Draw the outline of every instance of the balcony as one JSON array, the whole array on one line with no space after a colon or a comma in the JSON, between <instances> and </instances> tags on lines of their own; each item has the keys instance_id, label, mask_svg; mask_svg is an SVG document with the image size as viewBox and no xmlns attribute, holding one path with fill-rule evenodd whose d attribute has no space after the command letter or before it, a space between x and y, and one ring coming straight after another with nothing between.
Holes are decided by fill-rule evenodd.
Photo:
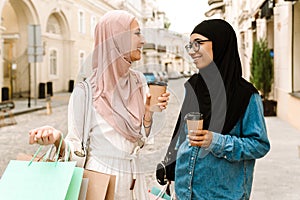
<instances>
[{"instance_id":1,"label":"balcony","mask_svg":"<svg viewBox=\"0 0 300 200\"><path fill-rule=\"evenodd\" d=\"M211 5L217 3L223 3L223 0L208 0L208 4Z\"/></svg>"},{"instance_id":2,"label":"balcony","mask_svg":"<svg viewBox=\"0 0 300 200\"><path fill-rule=\"evenodd\" d=\"M218 13L224 13L225 6L225 2L224 4L223 0L209 0L208 3L210 5L209 9L205 14L206 17L210 17Z\"/></svg>"},{"instance_id":3,"label":"balcony","mask_svg":"<svg viewBox=\"0 0 300 200\"><path fill-rule=\"evenodd\" d=\"M160 45L158 45L157 50L159 53L166 53L166 46Z\"/></svg>"},{"instance_id":4,"label":"balcony","mask_svg":"<svg viewBox=\"0 0 300 200\"><path fill-rule=\"evenodd\" d=\"M143 50L155 50L155 44L153 43L147 43L143 45Z\"/></svg>"}]
</instances>

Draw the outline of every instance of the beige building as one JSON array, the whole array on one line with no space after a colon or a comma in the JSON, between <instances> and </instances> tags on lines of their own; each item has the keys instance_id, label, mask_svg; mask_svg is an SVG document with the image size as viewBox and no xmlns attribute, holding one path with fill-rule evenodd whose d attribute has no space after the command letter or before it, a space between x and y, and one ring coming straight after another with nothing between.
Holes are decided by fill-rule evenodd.
<instances>
[{"instance_id":1,"label":"beige building","mask_svg":"<svg viewBox=\"0 0 300 200\"><path fill-rule=\"evenodd\" d=\"M146 37L146 42L143 59L134 64L143 71L147 70L147 66L163 66L167 63L173 67L183 71L184 61L181 54L183 54L182 36L177 34L171 34L165 29L168 24L168 22L164 12L158 10L156 0L41 0L0 0L0 89L1 101L14 98L25 97L44 98L45 94L72 90L72 84L76 81L81 69L82 64L88 64L89 59L93 48L93 36L95 26L101 16L109 10L118 9L127 10L136 16ZM34 57L32 52L33 48L32 44L33 32L29 29L34 29L39 30L35 33L41 37L36 37L36 53L40 56ZM153 48L148 51L149 43ZM33 58L37 58L37 62L33 62ZM161 70L166 70L162 67Z\"/></svg>"},{"instance_id":2,"label":"beige building","mask_svg":"<svg viewBox=\"0 0 300 200\"><path fill-rule=\"evenodd\" d=\"M296 0L295 1L279 0L251 0L253 1L241 0L237 1L233 0L209 0L210 10L205 14L209 17L219 17L225 19L233 25L237 33L239 40L240 55L243 65L244 77L249 80L250 76L250 63L252 52L253 42L261 38L266 38L270 49L274 50L274 82L271 97L277 101L277 116L287 121L298 129L300 129L300 125L298 117L300 114L300 57L298 56L300 51L300 2Z\"/></svg>"},{"instance_id":3,"label":"beige building","mask_svg":"<svg viewBox=\"0 0 300 200\"><path fill-rule=\"evenodd\" d=\"M42 94L37 94L38 88L47 82L51 83L53 92L62 91L67 91L69 81L75 79L79 69L80 63L91 51L93 43L93 36L94 28L99 18L106 12L116 8L108 3L98 1L80 0L75 1L65 0L38 0L34 1L16 0L2 0L0 6L1 21L0 44L2 45L0 57L2 62L0 62L0 84L1 88L8 88L8 98L27 96L30 90L33 97ZM28 27L32 25L38 25L40 28L40 42L39 44L42 48L42 60L36 63L29 63L28 56L29 38L31 35ZM2 98L7 94L2 94Z\"/></svg>"}]
</instances>

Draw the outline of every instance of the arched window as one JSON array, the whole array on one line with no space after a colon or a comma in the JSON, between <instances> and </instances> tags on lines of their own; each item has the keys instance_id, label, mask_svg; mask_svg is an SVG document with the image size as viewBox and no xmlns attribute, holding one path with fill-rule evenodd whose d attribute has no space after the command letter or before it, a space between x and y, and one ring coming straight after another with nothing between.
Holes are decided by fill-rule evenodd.
<instances>
[{"instance_id":1,"label":"arched window","mask_svg":"<svg viewBox=\"0 0 300 200\"><path fill-rule=\"evenodd\" d=\"M55 15L56 14L51 14L49 18L47 24L46 32L54 34L56 34L60 35L62 33L61 30L60 25L58 19Z\"/></svg>"}]
</instances>

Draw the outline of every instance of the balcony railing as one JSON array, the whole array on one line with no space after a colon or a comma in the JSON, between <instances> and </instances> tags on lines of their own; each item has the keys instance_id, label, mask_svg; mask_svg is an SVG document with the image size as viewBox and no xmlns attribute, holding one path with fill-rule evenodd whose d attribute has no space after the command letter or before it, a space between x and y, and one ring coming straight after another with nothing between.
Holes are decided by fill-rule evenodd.
<instances>
[{"instance_id":1,"label":"balcony railing","mask_svg":"<svg viewBox=\"0 0 300 200\"><path fill-rule=\"evenodd\" d=\"M155 44L153 43L147 43L143 45L143 49L146 50L155 50Z\"/></svg>"},{"instance_id":2,"label":"balcony railing","mask_svg":"<svg viewBox=\"0 0 300 200\"><path fill-rule=\"evenodd\" d=\"M165 53L166 51L166 46L160 45L158 45L157 50L157 51L161 53Z\"/></svg>"},{"instance_id":3,"label":"balcony railing","mask_svg":"<svg viewBox=\"0 0 300 200\"><path fill-rule=\"evenodd\" d=\"M210 17L214 15L215 14L220 13L224 13L224 11L225 3L222 1L214 1L214 3L209 6L209 9L206 13L205 11L205 16L208 17Z\"/></svg>"},{"instance_id":4,"label":"balcony railing","mask_svg":"<svg viewBox=\"0 0 300 200\"><path fill-rule=\"evenodd\" d=\"M215 3L222 3L224 1L222 0L208 0L208 4L211 5Z\"/></svg>"}]
</instances>

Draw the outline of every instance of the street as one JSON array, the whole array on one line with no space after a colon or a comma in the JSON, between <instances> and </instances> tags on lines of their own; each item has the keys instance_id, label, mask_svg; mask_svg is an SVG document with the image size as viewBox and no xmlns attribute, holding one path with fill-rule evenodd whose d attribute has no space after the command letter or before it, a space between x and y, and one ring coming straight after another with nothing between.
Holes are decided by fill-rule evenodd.
<instances>
[{"instance_id":1,"label":"street","mask_svg":"<svg viewBox=\"0 0 300 200\"><path fill-rule=\"evenodd\" d=\"M271 143L271 151L263 158L257 160L254 175L254 181L251 199L256 200L300 200L300 192L299 188L300 182L300 160L299 156L300 136L299 131L277 117L267 117L266 119L269 138ZM41 110L16 116L17 125L2 127L0 129L0 177L9 161L15 159L18 153L32 154L36 151L38 146L28 144L28 130L45 125L50 125L61 130L65 135L67 131L67 104L53 107L53 114L47 115L45 110ZM183 83L185 79L170 80L167 87L171 94L168 109L161 113L155 113L154 118L154 126L152 132L153 137L148 139L148 144L143 151L151 156L151 162L153 165L147 167L145 171L149 190L153 186L161 187L155 180L155 169L156 165L163 157L175 125L182 100L183 90Z\"/></svg>"}]
</instances>

